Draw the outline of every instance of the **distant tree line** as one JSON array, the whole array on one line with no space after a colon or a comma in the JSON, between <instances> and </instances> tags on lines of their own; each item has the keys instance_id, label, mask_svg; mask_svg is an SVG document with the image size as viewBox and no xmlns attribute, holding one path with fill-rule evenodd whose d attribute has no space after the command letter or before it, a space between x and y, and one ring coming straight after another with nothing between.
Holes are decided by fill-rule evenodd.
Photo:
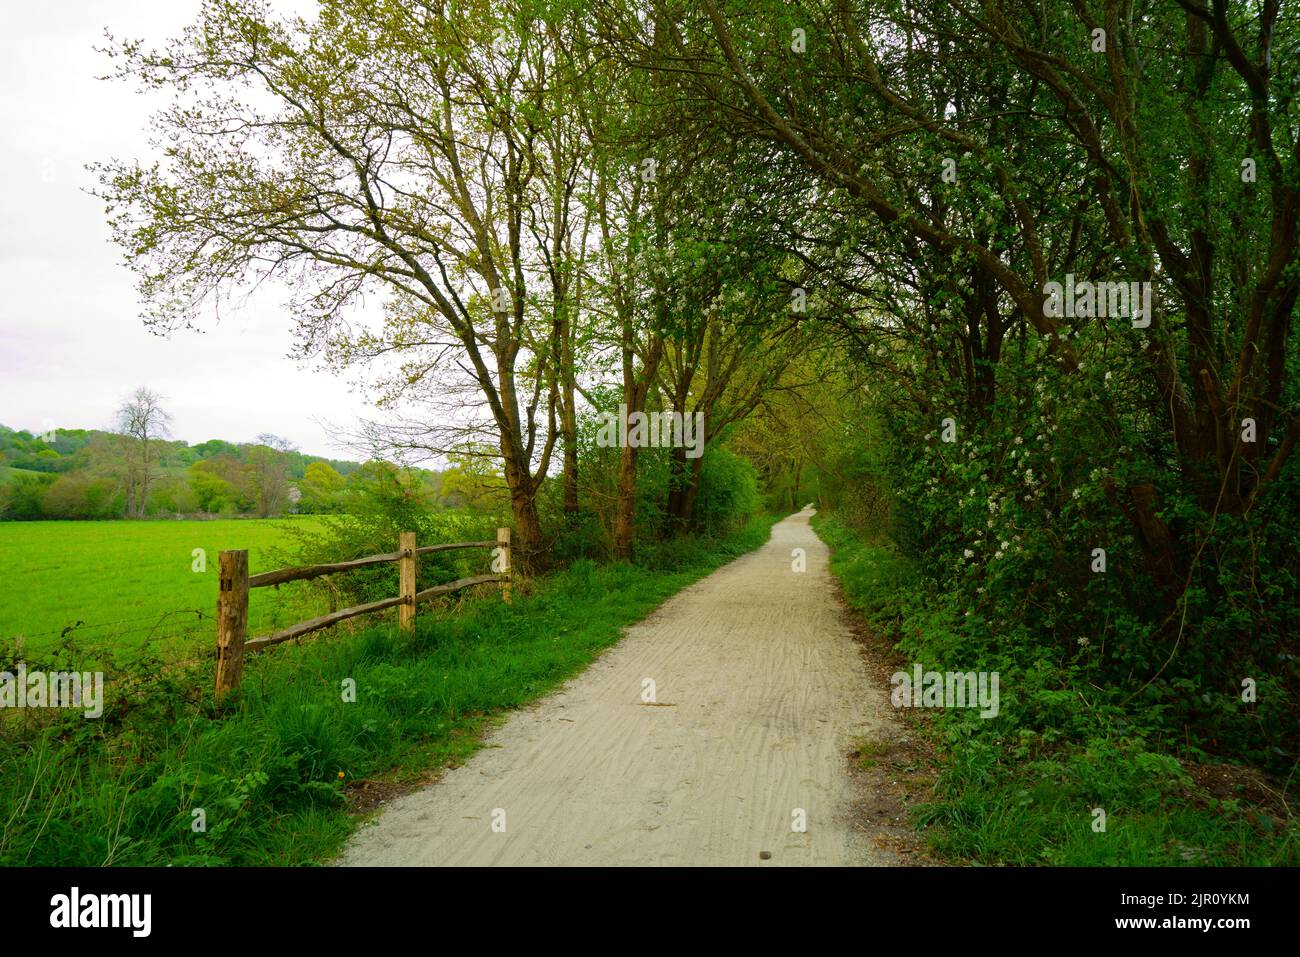
<instances>
[{"instance_id":1,"label":"distant tree line","mask_svg":"<svg viewBox=\"0 0 1300 957\"><path fill-rule=\"evenodd\" d=\"M288 513L323 514L353 511L359 499L374 496L376 488L398 481L405 493L431 505L481 507L501 483L459 460L447 474L422 470L405 470L386 462L358 463L305 455L277 435L261 434L255 442L237 444L217 439L194 445L168 438L171 420L159 394L142 386L126 398L116 413L117 431L66 429L37 434L0 425L0 520L148 518L174 516L275 517Z\"/></svg>"},{"instance_id":2,"label":"distant tree line","mask_svg":"<svg viewBox=\"0 0 1300 957\"><path fill-rule=\"evenodd\" d=\"M398 471L404 484L433 507L480 507L496 493L500 479L457 464L444 472L419 469L404 470L385 462L358 463L303 454L277 437L263 434L255 443L237 443L216 439L193 445L181 440L153 439L147 479L136 437L102 430L60 429L41 435L0 425L0 520L157 518L164 517L276 517L286 514L334 514L352 510L357 499Z\"/></svg>"},{"instance_id":3,"label":"distant tree line","mask_svg":"<svg viewBox=\"0 0 1300 957\"><path fill-rule=\"evenodd\" d=\"M178 515L275 516L291 511L313 513L338 511L348 479L362 468L360 463L325 459L300 453L272 435L260 436L256 443L234 443L217 439L190 446L186 441L151 438L147 443L135 434L82 429L59 429L40 435L0 425L0 520L137 518Z\"/></svg>"}]
</instances>

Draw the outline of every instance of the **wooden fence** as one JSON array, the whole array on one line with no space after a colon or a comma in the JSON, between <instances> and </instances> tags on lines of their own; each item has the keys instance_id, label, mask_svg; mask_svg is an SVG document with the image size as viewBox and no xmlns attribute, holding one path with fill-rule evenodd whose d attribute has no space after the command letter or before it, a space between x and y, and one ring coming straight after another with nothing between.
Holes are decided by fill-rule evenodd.
<instances>
[{"instance_id":1,"label":"wooden fence","mask_svg":"<svg viewBox=\"0 0 1300 957\"><path fill-rule=\"evenodd\" d=\"M501 582L504 601L510 602L510 528L498 528L496 541L449 543L417 547L415 532L400 532L398 551L335 563L278 569L249 576L247 550L220 551L217 621L216 697L220 697L240 685L245 654L310 634L356 616L397 607L399 628L409 633L414 627L416 606L422 602L482 583ZM247 639L249 590L345 572L394 561L399 566L399 595L332 612L288 627L269 635ZM499 548L501 573L473 576L418 591L416 580L417 557L424 554L466 548Z\"/></svg>"}]
</instances>

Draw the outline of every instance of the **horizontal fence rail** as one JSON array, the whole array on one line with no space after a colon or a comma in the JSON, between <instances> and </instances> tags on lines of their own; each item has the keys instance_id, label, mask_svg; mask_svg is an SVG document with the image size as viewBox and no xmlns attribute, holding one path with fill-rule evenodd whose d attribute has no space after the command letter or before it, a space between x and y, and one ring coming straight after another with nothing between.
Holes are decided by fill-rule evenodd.
<instances>
[{"instance_id":1,"label":"horizontal fence rail","mask_svg":"<svg viewBox=\"0 0 1300 957\"><path fill-rule=\"evenodd\" d=\"M249 576L247 550L221 551L217 619L216 694L218 698L240 686L245 654L304 636L358 616L397 607L399 628L407 633L414 629L416 605L479 584L501 583L503 600L511 601L510 528L499 528L496 540L440 544L417 547L415 532L401 532L398 551L341 562L284 568ZM276 586L392 562L399 563L399 595L355 606L294 624L272 634L248 639L247 632L249 591L253 588ZM437 552L472 548L493 548L493 573L468 577L417 591L417 556Z\"/></svg>"},{"instance_id":2,"label":"horizontal fence rail","mask_svg":"<svg viewBox=\"0 0 1300 957\"><path fill-rule=\"evenodd\" d=\"M248 588L275 586L294 581L307 580L332 574L401 560L405 553L400 550L396 552L371 556L343 562L284 568L249 576ZM455 543L419 547L414 550L416 556L449 550L486 547L491 548L498 546L498 541Z\"/></svg>"}]
</instances>

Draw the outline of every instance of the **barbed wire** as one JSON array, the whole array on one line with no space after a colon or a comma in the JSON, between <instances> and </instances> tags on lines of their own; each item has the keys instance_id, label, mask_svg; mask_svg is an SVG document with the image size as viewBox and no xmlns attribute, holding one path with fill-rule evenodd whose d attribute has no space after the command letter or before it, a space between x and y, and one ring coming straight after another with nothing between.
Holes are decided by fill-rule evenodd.
<instances>
[{"instance_id":1,"label":"barbed wire","mask_svg":"<svg viewBox=\"0 0 1300 957\"><path fill-rule=\"evenodd\" d=\"M122 626L148 624L142 627L127 629L126 634L144 634L146 640L181 637L187 636L190 632L184 631L155 634L156 630L174 616L194 616L196 622L216 623L215 615L198 608L183 608L142 616L94 622L88 622L79 619L65 626L38 632L21 631L8 634L5 638L26 640L56 636L63 638L73 634L92 636L97 632L121 628ZM250 619L260 623L277 617L286 607L282 604L260 610L268 613L250 615Z\"/></svg>"},{"instance_id":2,"label":"barbed wire","mask_svg":"<svg viewBox=\"0 0 1300 957\"><path fill-rule=\"evenodd\" d=\"M90 623L80 620L63 627L41 632L19 632L9 637L35 638L56 635L63 637L75 632L81 632L115 627L126 624L133 624L144 622L160 623L172 615L185 614L192 614L201 619L205 614L199 609L177 609L171 611L134 618L119 619L103 622Z\"/></svg>"}]
</instances>

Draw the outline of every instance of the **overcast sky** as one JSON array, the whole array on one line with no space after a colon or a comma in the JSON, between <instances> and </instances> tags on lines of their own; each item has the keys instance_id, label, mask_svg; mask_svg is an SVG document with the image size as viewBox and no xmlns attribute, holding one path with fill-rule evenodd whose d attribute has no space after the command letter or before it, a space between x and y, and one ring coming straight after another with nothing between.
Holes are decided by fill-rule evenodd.
<instances>
[{"instance_id":1,"label":"overcast sky","mask_svg":"<svg viewBox=\"0 0 1300 957\"><path fill-rule=\"evenodd\" d=\"M106 428L123 396L143 384L165 395L175 437L196 443L213 437L242 442L266 431L283 436L307 453L345 457L321 421L347 427L368 412L362 396L350 390L348 381L289 360L289 322L272 295L262 296L202 334L182 331L165 340L144 330L133 276L109 236L102 202L84 192L95 180L83 165L112 158L147 158L147 117L163 100L139 95L132 82L94 79L109 72L108 59L92 48L104 45L103 30L161 45L194 17L199 0L56 0L50 3L8 4L0 36L0 382L0 424L37 431L55 427Z\"/></svg>"}]
</instances>

